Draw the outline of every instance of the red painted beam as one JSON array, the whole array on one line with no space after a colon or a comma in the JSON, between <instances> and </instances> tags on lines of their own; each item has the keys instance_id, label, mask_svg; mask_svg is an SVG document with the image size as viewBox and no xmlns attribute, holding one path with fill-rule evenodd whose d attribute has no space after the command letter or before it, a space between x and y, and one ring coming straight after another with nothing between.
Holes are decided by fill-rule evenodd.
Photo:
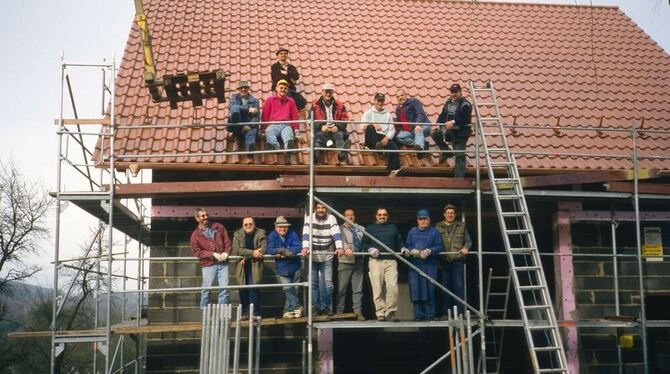
<instances>
[{"instance_id":1,"label":"red painted beam","mask_svg":"<svg viewBox=\"0 0 670 374\"><path fill-rule=\"evenodd\" d=\"M245 207L223 206L201 206L206 209L210 217L225 218L242 218L247 216L251 216L255 218L275 218L281 215L287 217L296 218L304 216L304 210L299 208L277 207ZM151 210L151 216L163 218L170 217L192 217L197 206L184 206L160 205L158 206L153 206Z\"/></svg>"},{"instance_id":2,"label":"red painted beam","mask_svg":"<svg viewBox=\"0 0 670 374\"><path fill-rule=\"evenodd\" d=\"M115 185L115 198L145 198L168 197L198 196L224 194L251 192L260 193L271 193L280 191L305 190L306 188L293 187L280 185L277 180L244 180L240 181L216 181L166 182L139 184L121 184Z\"/></svg>"},{"instance_id":3,"label":"red painted beam","mask_svg":"<svg viewBox=\"0 0 670 374\"><path fill-rule=\"evenodd\" d=\"M474 179L452 178L422 177L397 177L393 178L373 176L331 176L315 176L315 186L320 187L377 187L400 188L427 188L432 189L436 188L455 189L470 189L474 187ZM309 181L308 176L281 176L278 180L281 185L285 187L305 187L309 185Z\"/></svg>"}]
</instances>

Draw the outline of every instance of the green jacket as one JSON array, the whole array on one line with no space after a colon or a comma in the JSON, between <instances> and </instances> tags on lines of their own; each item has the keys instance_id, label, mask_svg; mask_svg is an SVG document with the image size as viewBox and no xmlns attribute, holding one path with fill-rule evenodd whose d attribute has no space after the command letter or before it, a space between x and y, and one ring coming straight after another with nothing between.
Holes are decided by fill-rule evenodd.
<instances>
[{"instance_id":1,"label":"green jacket","mask_svg":"<svg viewBox=\"0 0 670 374\"><path fill-rule=\"evenodd\" d=\"M456 220L452 225L448 225L443 221L436 224L435 226L441 237L446 256L441 256L441 259L446 259L446 261L450 262L454 260L460 260L466 257L458 252L464 247L471 248L472 242L466 229L465 223Z\"/></svg>"},{"instance_id":2,"label":"green jacket","mask_svg":"<svg viewBox=\"0 0 670 374\"><path fill-rule=\"evenodd\" d=\"M241 228L234 232L232 247L232 255L241 256L251 260L253 250L260 248L261 252L265 255L267 244L265 230L257 227L253 238L254 248L245 248L245 234L243 229ZM253 284L260 284L262 279L263 265L263 260L252 260L252 274ZM246 284L244 272L244 266L239 262L237 262L235 272L235 277L237 284L242 285Z\"/></svg>"}]
</instances>

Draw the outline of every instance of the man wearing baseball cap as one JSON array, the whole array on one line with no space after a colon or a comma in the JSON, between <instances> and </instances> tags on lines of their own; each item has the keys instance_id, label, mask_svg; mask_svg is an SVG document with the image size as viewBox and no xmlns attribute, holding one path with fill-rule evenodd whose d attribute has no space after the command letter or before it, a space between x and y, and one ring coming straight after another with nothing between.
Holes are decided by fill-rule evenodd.
<instances>
[{"instance_id":1,"label":"man wearing baseball cap","mask_svg":"<svg viewBox=\"0 0 670 374\"><path fill-rule=\"evenodd\" d=\"M272 89L273 93L275 91L277 83L281 80L287 81L289 86L288 95L292 97L295 100L298 110L304 109L306 104L306 99L296 91L296 84L300 77L299 73L296 67L288 62L289 50L281 46L275 53L277 60L271 67Z\"/></svg>"},{"instance_id":2,"label":"man wearing baseball cap","mask_svg":"<svg viewBox=\"0 0 670 374\"><path fill-rule=\"evenodd\" d=\"M273 150L280 150L280 145L278 139L281 138L286 150L295 149L294 132L300 125L296 122L291 122L299 119L298 110L294 100L288 95L289 83L285 80L280 80L276 86L276 93L265 99L262 112L262 122L281 122L271 124L263 123L262 128L264 130L268 149ZM286 163L290 165L291 159L291 152L284 153Z\"/></svg>"},{"instance_id":3,"label":"man wearing baseball cap","mask_svg":"<svg viewBox=\"0 0 670 374\"><path fill-rule=\"evenodd\" d=\"M334 85L330 83L323 84L322 94L319 98L313 102L311 108L315 122L314 135L314 146L319 148L332 147L340 149L347 149L351 147L351 142L348 138L347 128L348 114L345 106L334 98L335 89ZM338 161L343 162L346 156L346 151L340 150L338 153ZM320 151L315 151L315 162L318 162Z\"/></svg>"},{"instance_id":4,"label":"man wearing baseball cap","mask_svg":"<svg viewBox=\"0 0 670 374\"><path fill-rule=\"evenodd\" d=\"M397 145L393 140L395 133L395 126L392 124L393 120L393 116L385 107L385 94L381 93L376 93L373 98L373 106L365 112L361 119L365 127L365 148L381 150L384 149L394 151L398 149ZM385 156L383 152L378 154L383 158L388 158L387 166L386 170L391 177L396 176L401 170L398 152L390 152Z\"/></svg>"},{"instance_id":5,"label":"man wearing baseball cap","mask_svg":"<svg viewBox=\"0 0 670 374\"><path fill-rule=\"evenodd\" d=\"M301 282L301 262L300 258L301 246L300 238L296 232L288 228L292 225L282 216L276 218L274 225L276 229L268 235L267 242L267 253L275 256L275 269L281 284L297 283ZM283 288L286 297L283 318L298 318L302 316L304 309L300 301L299 291L298 286L287 286Z\"/></svg>"},{"instance_id":6,"label":"man wearing baseball cap","mask_svg":"<svg viewBox=\"0 0 670 374\"><path fill-rule=\"evenodd\" d=\"M416 213L417 226L413 227L408 233L406 241L406 246L401 251L404 256L410 257L409 261L433 279L437 280L438 270L438 253L442 251L443 247L442 241L439 233L435 227L430 226L430 212L426 209L421 209ZM413 304L414 316L415 321L431 320L435 319L436 310L435 305L435 286L427 279L422 277L416 270L409 268L409 281L410 293Z\"/></svg>"},{"instance_id":7,"label":"man wearing baseball cap","mask_svg":"<svg viewBox=\"0 0 670 374\"><path fill-rule=\"evenodd\" d=\"M440 164L444 162L451 156L450 149L446 142L451 143L455 151L465 151L468 139L472 135L471 126L471 117L472 107L468 100L462 94L461 84L455 83L450 86L450 98L446 101L436 122L446 126L433 126L431 130L431 137L442 151L448 151L442 153L439 160ZM465 172L466 156L464 152L460 152L455 155L454 177L461 178L465 176Z\"/></svg>"},{"instance_id":8,"label":"man wearing baseball cap","mask_svg":"<svg viewBox=\"0 0 670 374\"><path fill-rule=\"evenodd\" d=\"M245 150L249 152L254 152L257 137L259 133L258 125L253 123L259 122L260 117L259 104L258 99L253 96L250 92L250 84L243 80L238 82L237 87L237 93L232 94L229 103L229 115L227 131L239 139L243 139L245 144ZM253 154L248 154L246 158L253 159ZM234 125L239 123L248 123L244 125Z\"/></svg>"}]
</instances>

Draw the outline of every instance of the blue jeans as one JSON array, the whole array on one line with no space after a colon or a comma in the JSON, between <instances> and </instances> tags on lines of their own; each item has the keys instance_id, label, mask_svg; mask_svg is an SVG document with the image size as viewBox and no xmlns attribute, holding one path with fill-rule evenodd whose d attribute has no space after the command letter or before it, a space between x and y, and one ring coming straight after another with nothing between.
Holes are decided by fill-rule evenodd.
<instances>
[{"instance_id":1,"label":"blue jeans","mask_svg":"<svg viewBox=\"0 0 670 374\"><path fill-rule=\"evenodd\" d=\"M288 142L294 139L294 133L293 129L290 125L284 124L273 124L268 126L265 130L266 142L271 145L279 149L280 149L278 138L280 137L282 140L286 149L288 149Z\"/></svg>"},{"instance_id":2,"label":"blue jeans","mask_svg":"<svg viewBox=\"0 0 670 374\"><path fill-rule=\"evenodd\" d=\"M442 285L456 295L462 299L464 299L463 271L464 267L464 260L455 260L451 262L442 261ZM460 302L456 302L451 296L445 294L444 303L444 314L446 315L448 310L453 309L453 305L457 305L458 311L459 313L463 313L463 306Z\"/></svg>"},{"instance_id":3,"label":"blue jeans","mask_svg":"<svg viewBox=\"0 0 670 374\"><path fill-rule=\"evenodd\" d=\"M257 287L252 289L240 289L240 299L242 306L243 313L248 314L249 312L249 305L252 304L254 305L254 315L260 315L260 291ZM250 259L248 259L244 267L245 281L245 285L253 285L252 266Z\"/></svg>"},{"instance_id":4,"label":"blue jeans","mask_svg":"<svg viewBox=\"0 0 670 374\"><path fill-rule=\"evenodd\" d=\"M396 140L399 144L411 147L417 145L424 149L426 144L425 138L430 135L430 125L415 125L413 131L406 131L400 130L396 135Z\"/></svg>"},{"instance_id":5,"label":"blue jeans","mask_svg":"<svg viewBox=\"0 0 670 374\"><path fill-rule=\"evenodd\" d=\"M333 259L321 262L313 262L312 267L312 282L311 286L312 290L312 302L315 308L319 311L325 311L332 312L333 278L332 279L333 269Z\"/></svg>"},{"instance_id":6,"label":"blue jeans","mask_svg":"<svg viewBox=\"0 0 670 374\"><path fill-rule=\"evenodd\" d=\"M436 311L435 310L435 304L434 299L427 301L417 301L413 302L414 317L416 321L429 320L434 319Z\"/></svg>"},{"instance_id":7,"label":"blue jeans","mask_svg":"<svg viewBox=\"0 0 670 374\"><path fill-rule=\"evenodd\" d=\"M286 297L284 312L289 312L293 311L302 306L300 301L299 294L299 286L287 286L282 288L284 293ZM278 275L280 283L284 284L293 283L297 283L301 281L301 277L300 270L298 270L286 276Z\"/></svg>"},{"instance_id":8,"label":"blue jeans","mask_svg":"<svg viewBox=\"0 0 670 374\"><path fill-rule=\"evenodd\" d=\"M229 283L229 271L228 264L217 263L210 266L202 267L202 287L213 287L215 279L218 280L218 286L223 287L227 287ZM229 290L225 289L220 289L218 295L218 304L227 304L229 301ZM210 300L210 290L202 290L201 295L200 308L202 309L206 308Z\"/></svg>"}]
</instances>

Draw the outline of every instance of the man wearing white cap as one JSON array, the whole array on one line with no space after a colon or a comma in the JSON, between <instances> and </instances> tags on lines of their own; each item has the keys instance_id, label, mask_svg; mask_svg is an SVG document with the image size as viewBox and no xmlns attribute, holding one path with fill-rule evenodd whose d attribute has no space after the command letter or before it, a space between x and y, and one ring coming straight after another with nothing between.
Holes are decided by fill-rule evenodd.
<instances>
[{"instance_id":1,"label":"man wearing white cap","mask_svg":"<svg viewBox=\"0 0 670 374\"><path fill-rule=\"evenodd\" d=\"M319 148L330 147L338 148L338 161L343 162L346 156L346 151L342 150L350 148L352 142L348 139L347 126L348 114L345 106L334 98L335 89L333 84L327 83L323 85L322 94L319 99L315 100L312 104L312 109L315 122L314 135L314 145ZM315 151L315 161L318 161L320 151Z\"/></svg>"}]
</instances>

